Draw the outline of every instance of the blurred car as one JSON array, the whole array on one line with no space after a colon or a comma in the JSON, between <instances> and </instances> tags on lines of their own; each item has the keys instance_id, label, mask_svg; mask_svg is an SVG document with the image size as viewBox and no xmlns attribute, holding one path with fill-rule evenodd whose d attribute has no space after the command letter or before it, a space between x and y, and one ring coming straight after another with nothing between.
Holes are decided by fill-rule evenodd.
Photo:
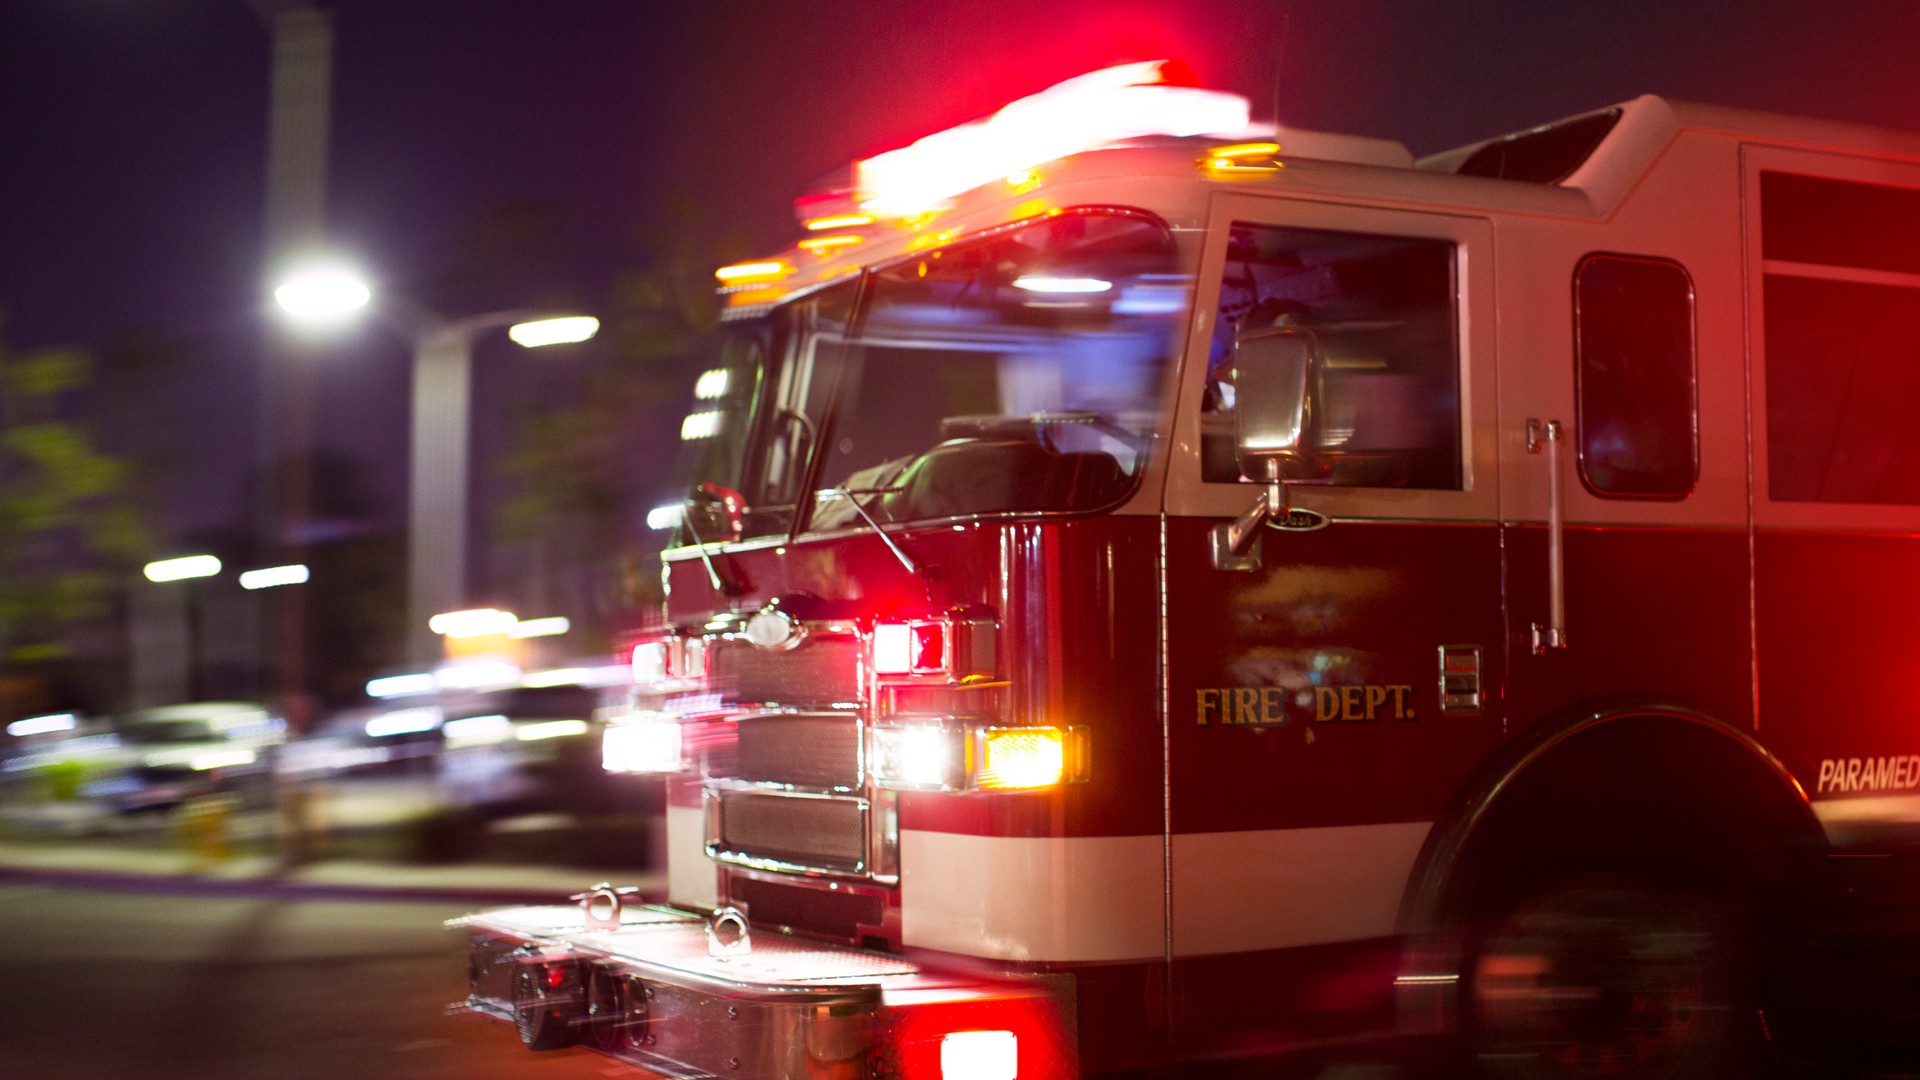
<instances>
[{"instance_id":1,"label":"blurred car","mask_svg":"<svg viewBox=\"0 0 1920 1080\"><path fill-rule=\"evenodd\" d=\"M111 724L115 746L100 751L90 763L93 777L81 786L81 794L124 812L171 808L199 795L224 791L254 802L264 802L270 794L272 755L285 738L284 722L260 705L243 702L202 702L150 708L116 717Z\"/></svg>"},{"instance_id":2,"label":"blurred car","mask_svg":"<svg viewBox=\"0 0 1920 1080\"><path fill-rule=\"evenodd\" d=\"M88 761L109 754L118 744L104 720L69 711L25 717L6 724L0 743L0 797L11 801L19 798L64 800L75 798L88 769Z\"/></svg>"}]
</instances>

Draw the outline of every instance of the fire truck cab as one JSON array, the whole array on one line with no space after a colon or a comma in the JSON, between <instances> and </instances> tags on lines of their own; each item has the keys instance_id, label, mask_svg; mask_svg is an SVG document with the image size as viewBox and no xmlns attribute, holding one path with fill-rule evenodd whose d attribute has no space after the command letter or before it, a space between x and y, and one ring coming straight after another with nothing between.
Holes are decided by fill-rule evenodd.
<instances>
[{"instance_id":1,"label":"fire truck cab","mask_svg":"<svg viewBox=\"0 0 1920 1080\"><path fill-rule=\"evenodd\" d=\"M668 519L661 621L633 642L633 706L604 735L607 768L670 775L668 903L644 907L605 887L566 905L472 915L472 1007L515 1022L529 1046L586 1044L661 1075L1032 1078L1284 1054L1389 1033L1447 1033L1467 1055L1526 1074L1700 1075L1746 1053L1767 1019L1751 955L1804 861L1908 837L1920 816L1920 725L1900 673L1920 650L1920 423L1920 136L1645 98L1423 160L1383 140L1250 127L1241 99L1166 82L1158 64L1077 79L977 123L860 164L850 186L801 204L808 237L777 258L721 270L728 321L681 430L699 487Z\"/></svg>"}]
</instances>

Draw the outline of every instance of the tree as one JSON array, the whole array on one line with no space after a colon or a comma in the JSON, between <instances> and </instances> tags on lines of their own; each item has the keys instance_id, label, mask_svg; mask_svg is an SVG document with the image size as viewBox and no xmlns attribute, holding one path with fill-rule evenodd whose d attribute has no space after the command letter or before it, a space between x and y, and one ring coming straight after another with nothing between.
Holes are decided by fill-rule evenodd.
<instances>
[{"instance_id":1,"label":"tree","mask_svg":"<svg viewBox=\"0 0 1920 1080\"><path fill-rule=\"evenodd\" d=\"M657 575L636 569L650 540L642 526L645 498L677 451L678 416L690 383L685 363L719 318L711 271L720 262L700 207L689 200L672 205L670 226L646 240L651 264L617 279L604 308L606 327L583 371L570 384L551 386L546 394L521 399L510 422L510 447L499 464L513 492L494 516L494 531L521 558L533 595L525 599L549 609L592 614L603 625L624 619L636 600L657 586Z\"/></svg>"},{"instance_id":2,"label":"tree","mask_svg":"<svg viewBox=\"0 0 1920 1080\"><path fill-rule=\"evenodd\" d=\"M76 349L45 349L15 353L0 340L0 664L16 675L24 668L62 660L73 653L74 635L84 627L101 624L112 614L112 599L146 548L144 528L128 492L129 463L103 451L86 418L93 373L92 357Z\"/></svg>"}]
</instances>

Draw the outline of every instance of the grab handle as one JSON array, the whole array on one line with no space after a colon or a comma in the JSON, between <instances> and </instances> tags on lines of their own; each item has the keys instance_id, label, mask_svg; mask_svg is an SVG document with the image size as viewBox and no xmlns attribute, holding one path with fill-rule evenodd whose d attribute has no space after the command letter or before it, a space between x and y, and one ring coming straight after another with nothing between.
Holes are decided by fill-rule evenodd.
<instances>
[{"instance_id":1,"label":"grab handle","mask_svg":"<svg viewBox=\"0 0 1920 1080\"><path fill-rule=\"evenodd\" d=\"M1545 454L1548 473L1547 550L1549 610L1547 623L1531 623L1532 652L1536 655L1568 647L1565 625L1564 529L1564 503L1562 483L1561 450L1563 441L1562 424L1557 420L1529 419L1527 423L1527 453Z\"/></svg>"}]
</instances>

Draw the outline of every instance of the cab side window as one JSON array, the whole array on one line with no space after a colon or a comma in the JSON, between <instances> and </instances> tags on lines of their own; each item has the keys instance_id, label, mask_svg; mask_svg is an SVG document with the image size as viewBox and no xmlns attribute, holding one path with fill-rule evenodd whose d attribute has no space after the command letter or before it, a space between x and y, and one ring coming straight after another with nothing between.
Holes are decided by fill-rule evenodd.
<instances>
[{"instance_id":1,"label":"cab side window","mask_svg":"<svg viewBox=\"0 0 1920 1080\"><path fill-rule=\"evenodd\" d=\"M1208 482L1242 481L1233 446L1234 345L1242 331L1283 326L1309 333L1325 376L1316 457L1329 465L1326 483L1340 486L1457 489L1462 486L1461 415L1455 245L1447 240L1365 234L1236 222L1231 229L1202 408L1202 470Z\"/></svg>"},{"instance_id":2,"label":"cab side window","mask_svg":"<svg viewBox=\"0 0 1920 1080\"><path fill-rule=\"evenodd\" d=\"M1920 505L1920 349L1920 190L1770 171L1761 173L1761 197L1769 494L1776 501Z\"/></svg>"},{"instance_id":3,"label":"cab side window","mask_svg":"<svg viewBox=\"0 0 1920 1080\"><path fill-rule=\"evenodd\" d=\"M1683 266L1669 260L1597 253L1580 261L1574 279L1577 428L1579 474L1587 487L1600 496L1681 500L1691 492L1699 475L1693 285Z\"/></svg>"}]
</instances>

